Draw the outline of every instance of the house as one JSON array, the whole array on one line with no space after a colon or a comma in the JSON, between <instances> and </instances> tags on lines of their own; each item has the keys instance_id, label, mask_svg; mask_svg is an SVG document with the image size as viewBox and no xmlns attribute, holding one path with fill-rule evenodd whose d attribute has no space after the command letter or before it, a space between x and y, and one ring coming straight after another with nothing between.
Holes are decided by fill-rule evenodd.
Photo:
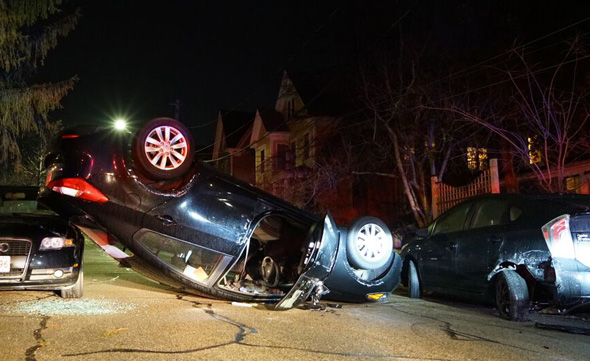
<instances>
[{"instance_id":1,"label":"house","mask_svg":"<svg viewBox=\"0 0 590 361\"><path fill-rule=\"evenodd\" d=\"M229 111L219 110L211 161L214 167L223 171L243 181L253 184L255 183L255 175L253 167L254 161L254 157L253 152L250 146L250 141L255 112L233 111Z\"/></svg>"},{"instance_id":2,"label":"house","mask_svg":"<svg viewBox=\"0 0 590 361\"><path fill-rule=\"evenodd\" d=\"M255 184L260 188L276 195L281 195L281 188L282 181L286 176L286 172L289 168L287 163L290 159L289 157L290 131L288 126L282 113L272 109L257 110L252 128L249 144L254 151L255 155L255 162L254 166L255 174Z\"/></svg>"},{"instance_id":3,"label":"house","mask_svg":"<svg viewBox=\"0 0 590 361\"><path fill-rule=\"evenodd\" d=\"M386 220L390 220L398 216L391 209L400 210L401 190L389 179L368 175L354 175L351 168L347 167L344 162L338 162L333 145L339 136L339 130L346 116L354 113L351 86L346 78L334 73L306 74L289 74L284 71L274 109L257 110L251 134L250 145L255 154L255 178L257 186L300 207L323 213L329 209L336 221L343 223L349 222L358 216L368 214L378 216Z\"/></svg>"}]
</instances>

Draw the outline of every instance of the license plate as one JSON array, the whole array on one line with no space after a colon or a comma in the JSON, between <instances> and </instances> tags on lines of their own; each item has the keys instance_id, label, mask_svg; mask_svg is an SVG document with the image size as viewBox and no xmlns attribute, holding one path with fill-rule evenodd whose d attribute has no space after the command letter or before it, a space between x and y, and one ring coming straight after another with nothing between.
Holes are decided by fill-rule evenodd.
<instances>
[{"instance_id":1,"label":"license plate","mask_svg":"<svg viewBox=\"0 0 590 361\"><path fill-rule=\"evenodd\" d=\"M11 257L9 256L0 256L0 273L6 273L10 272Z\"/></svg>"}]
</instances>

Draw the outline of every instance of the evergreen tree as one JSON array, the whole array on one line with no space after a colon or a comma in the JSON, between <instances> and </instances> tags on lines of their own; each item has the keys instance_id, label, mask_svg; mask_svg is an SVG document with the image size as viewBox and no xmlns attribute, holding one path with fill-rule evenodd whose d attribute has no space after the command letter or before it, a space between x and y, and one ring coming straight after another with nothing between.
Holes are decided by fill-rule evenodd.
<instances>
[{"instance_id":1,"label":"evergreen tree","mask_svg":"<svg viewBox=\"0 0 590 361\"><path fill-rule=\"evenodd\" d=\"M22 140L34 136L41 140L40 144L48 133L55 133L56 123L49 120L48 113L60 107L60 100L72 89L77 78L75 77L56 83L32 83L37 70L41 66L49 51L57 45L59 39L64 37L75 28L81 14L78 9L66 12L59 9L66 0L0 0L0 164L4 169L1 181L5 182L22 172Z\"/></svg>"}]
</instances>

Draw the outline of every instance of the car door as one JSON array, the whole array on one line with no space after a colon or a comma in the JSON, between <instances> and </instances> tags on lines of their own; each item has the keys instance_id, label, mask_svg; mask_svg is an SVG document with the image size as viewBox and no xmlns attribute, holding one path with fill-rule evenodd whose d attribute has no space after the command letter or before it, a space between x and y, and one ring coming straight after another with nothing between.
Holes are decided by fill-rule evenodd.
<instances>
[{"instance_id":1,"label":"car door","mask_svg":"<svg viewBox=\"0 0 590 361\"><path fill-rule=\"evenodd\" d=\"M498 252L503 242L508 221L508 201L501 199L487 198L478 201L474 207L470 223L464 237L457 239L455 256L454 260L456 272L455 278L459 289L467 293L484 293L488 284L487 277L494 267Z\"/></svg>"},{"instance_id":2,"label":"car door","mask_svg":"<svg viewBox=\"0 0 590 361\"><path fill-rule=\"evenodd\" d=\"M446 212L437 219L433 227L429 236L422 243L418 262L422 283L427 288L455 288L455 275L454 262L457 240L464 236L464 230L473 202L469 201L458 205Z\"/></svg>"},{"instance_id":3,"label":"car door","mask_svg":"<svg viewBox=\"0 0 590 361\"><path fill-rule=\"evenodd\" d=\"M319 244L319 248L310 251L310 257L304 270L295 284L287 294L274 308L278 310L286 310L295 307L308 299L313 291L322 291L316 287L323 287L323 281L329 276L333 269L339 248L339 233L333 217L328 213L324 219L322 227L318 229L318 234L321 234L320 242L313 242Z\"/></svg>"},{"instance_id":4,"label":"car door","mask_svg":"<svg viewBox=\"0 0 590 361\"><path fill-rule=\"evenodd\" d=\"M247 238L248 227L257 213L257 207L262 207L262 203L252 193L241 190L235 185L212 178L196 179L190 189L183 195L171 198L147 212L143 219L143 228L151 230L207 248L216 250L226 254L237 256L242 250Z\"/></svg>"}]
</instances>

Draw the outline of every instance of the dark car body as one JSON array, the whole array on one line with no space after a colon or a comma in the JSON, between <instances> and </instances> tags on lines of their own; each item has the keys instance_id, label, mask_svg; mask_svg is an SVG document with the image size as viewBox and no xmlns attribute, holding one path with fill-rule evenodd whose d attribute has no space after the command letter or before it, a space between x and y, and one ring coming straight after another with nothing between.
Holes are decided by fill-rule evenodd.
<instances>
[{"instance_id":1,"label":"dark car body","mask_svg":"<svg viewBox=\"0 0 590 361\"><path fill-rule=\"evenodd\" d=\"M504 307L511 307L509 299L502 301L500 293L507 292L507 297L526 298L522 304L543 306L570 307L590 300L590 197L583 195L538 195L499 194L474 197L454 207L441 215L426 229L419 231L417 237L405 245L401 253L404 260L403 276L405 284L410 286L414 277L414 296L418 296L421 291L431 291L481 302L496 302L496 306L501 307L502 302L507 302ZM505 314L500 310L501 315L513 319L519 319L518 314ZM526 287L510 285L512 278Z\"/></svg>"},{"instance_id":2,"label":"dark car body","mask_svg":"<svg viewBox=\"0 0 590 361\"><path fill-rule=\"evenodd\" d=\"M45 159L48 170L47 187L39 199L59 213L70 218L82 231L122 264L162 283L200 294L240 301L278 302L278 309L287 309L305 301L314 289L316 297L326 293L326 297L338 300L357 302L386 298L400 282L401 259L390 247L384 264L372 269L361 269L351 266L347 254L349 228L337 226L330 215L319 217L295 207L246 183L241 182L196 160L181 176L169 177L146 176L133 154L135 138L100 129L92 132L70 131L61 136L55 150ZM167 121L156 126L161 127L171 124L178 128L180 124ZM389 240L392 236L383 224Z\"/></svg>"},{"instance_id":3,"label":"dark car body","mask_svg":"<svg viewBox=\"0 0 590 361\"><path fill-rule=\"evenodd\" d=\"M62 296L68 298L82 296L82 258L84 242L82 234L75 228L49 210L39 209L36 199L39 191L38 187L10 186L0 186L0 290L55 290Z\"/></svg>"}]
</instances>

